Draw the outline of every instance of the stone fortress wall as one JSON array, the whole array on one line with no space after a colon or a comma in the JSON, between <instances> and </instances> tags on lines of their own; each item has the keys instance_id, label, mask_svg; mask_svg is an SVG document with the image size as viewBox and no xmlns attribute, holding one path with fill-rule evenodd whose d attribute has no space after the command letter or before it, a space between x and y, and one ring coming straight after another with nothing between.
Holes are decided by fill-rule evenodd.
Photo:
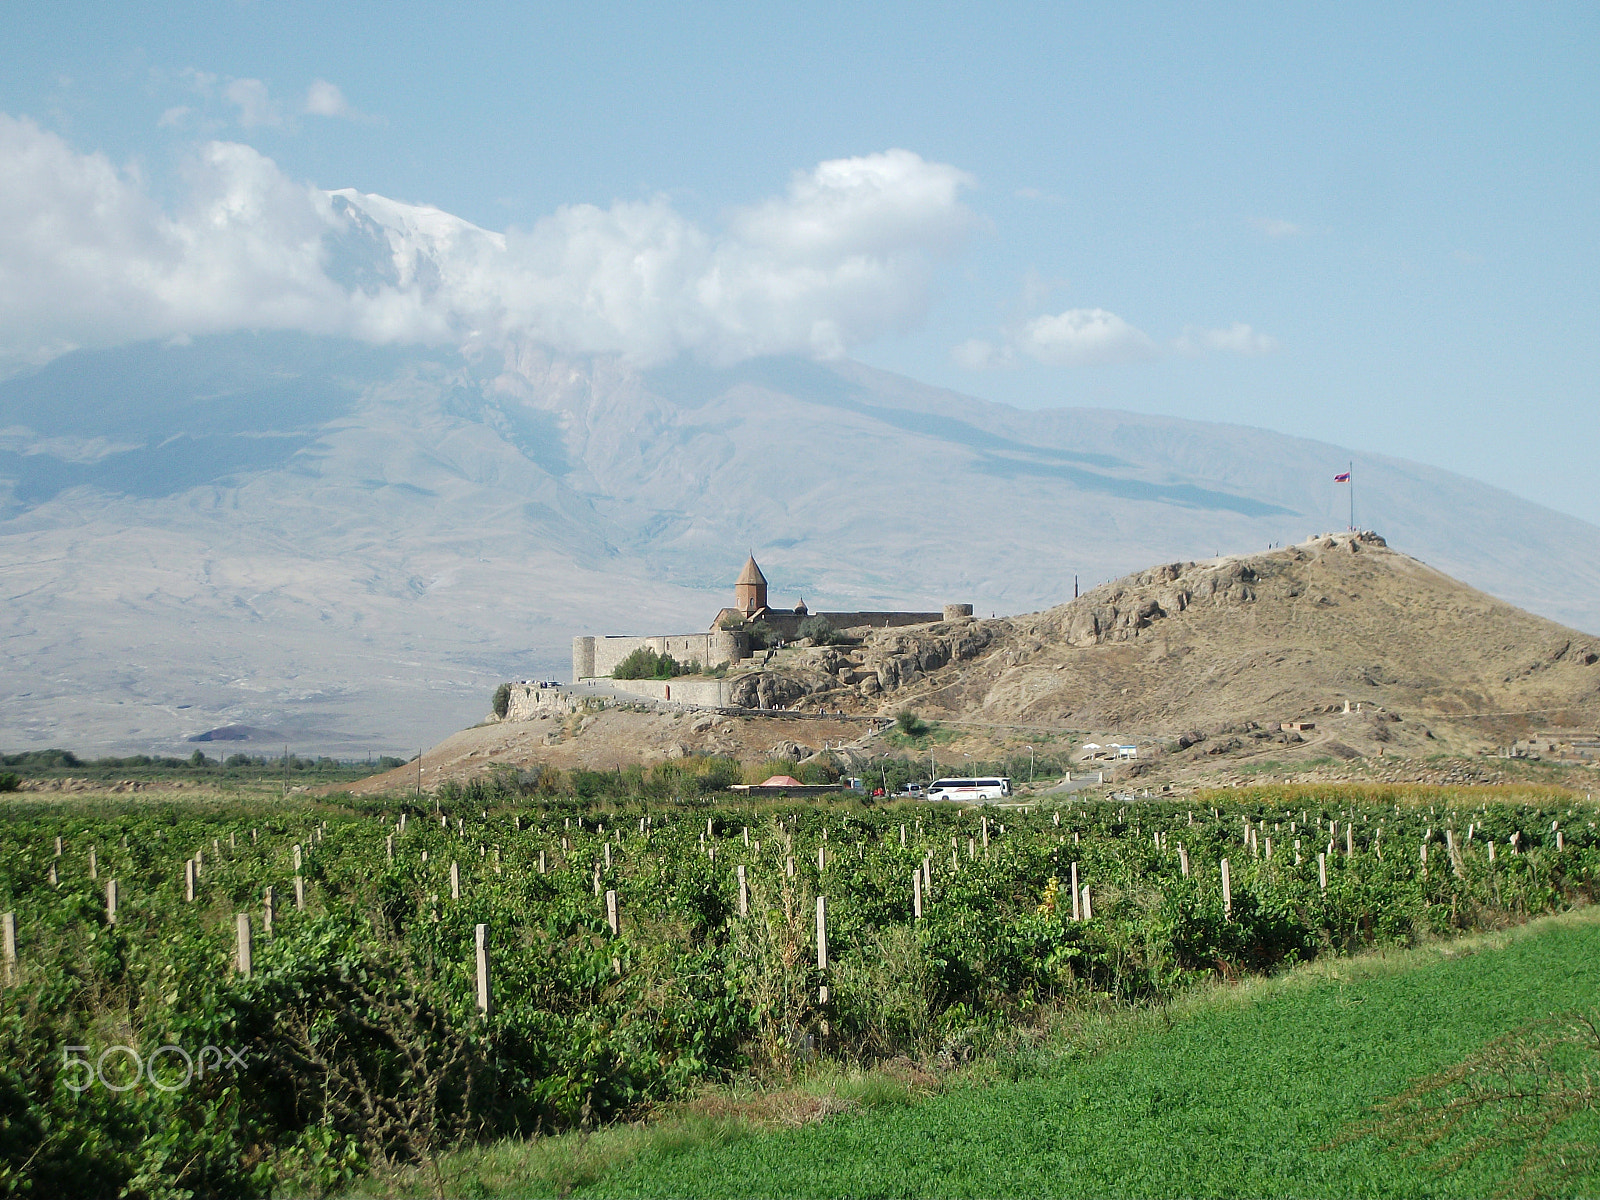
<instances>
[{"instance_id":1,"label":"stone fortress wall","mask_svg":"<svg viewBox=\"0 0 1600 1200\"><path fill-rule=\"evenodd\" d=\"M947 618L943 612L879 611L793 613L769 610L760 617L778 636L788 639L797 637L800 623L815 616L824 619L836 630L843 631L890 628L935 623ZM965 608L969 616L971 606L947 605L946 610Z\"/></svg>"},{"instance_id":2,"label":"stone fortress wall","mask_svg":"<svg viewBox=\"0 0 1600 1200\"><path fill-rule=\"evenodd\" d=\"M578 636L573 641L573 682L584 679L610 676L613 670L630 654L637 650L649 648L659 655L669 655L679 663L699 662L705 670L735 663L750 656L749 636L740 632L714 630L706 633L644 636Z\"/></svg>"}]
</instances>

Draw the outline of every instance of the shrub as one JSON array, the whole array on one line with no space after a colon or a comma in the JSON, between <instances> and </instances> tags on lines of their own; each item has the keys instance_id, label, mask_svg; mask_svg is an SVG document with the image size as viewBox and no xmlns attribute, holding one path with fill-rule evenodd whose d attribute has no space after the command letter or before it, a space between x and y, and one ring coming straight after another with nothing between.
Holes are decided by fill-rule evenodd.
<instances>
[{"instance_id":1,"label":"shrub","mask_svg":"<svg viewBox=\"0 0 1600 1200\"><path fill-rule=\"evenodd\" d=\"M0 792L14 792L18 790L20 786L20 778L14 773L0 773Z\"/></svg>"},{"instance_id":2,"label":"shrub","mask_svg":"<svg viewBox=\"0 0 1600 1200\"><path fill-rule=\"evenodd\" d=\"M493 711L497 717L504 718L507 713L509 705L510 689L509 684L503 682L496 689L493 695L492 704Z\"/></svg>"},{"instance_id":3,"label":"shrub","mask_svg":"<svg viewBox=\"0 0 1600 1200\"><path fill-rule=\"evenodd\" d=\"M798 627L798 635L802 638L809 638L817 645L835 645L845 640L843 635L824 617L818 615L808 617L801 621Z\"/></svg>"},{"instance_id":4,"label":"shrub","mask_svg":"<svg viewBox=\"0 0 1600 1200\"><path fill-rule=\"evenodd\" d=\"M831 763L813 762L798 765L796 777L804 784L811 785L818 785L836 783L840 777L840 773Z\"/></svg>"},{"instance_id":5,"label":"shrub","mask_svg":"<svg viewBox=\"0 0 1600 1200\"><path fill-rule=\"evenodd\" d=\"M670 655L660 655L650 647L641 647L627 655L612 672L612 679L651 679L666 680L689 672L690 667L697 667L698 664L679 665Z\"/></svg>"},{"instance_id":6,"label":"shrub","mask_svg":"<svg viewBox=\"0 0 1600 1200\"><path fill-rule=\"evenodd\" d=\"M896 724L900 732L910 737L919 737L927 731L928 726L913 710L903 709L896 716Z\"/></svg>"}]
</instances>

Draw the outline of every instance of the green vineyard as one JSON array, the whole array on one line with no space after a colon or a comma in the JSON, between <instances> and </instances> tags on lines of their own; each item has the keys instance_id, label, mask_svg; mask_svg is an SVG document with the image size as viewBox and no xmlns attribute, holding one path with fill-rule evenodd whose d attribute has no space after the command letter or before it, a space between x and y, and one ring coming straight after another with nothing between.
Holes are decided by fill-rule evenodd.
<instances>
[{"instance_id":1,"label":"green vineyard","mask_svg":"<svg viewBox=\"0 0 1600 1200\"><path fill-rule=\"evenodd\" d=\"M1592 899L1600 856L1592 810L1565 792L1354 788L1232 790L1189 797L980 808L676 800L630 794L566 800L480 785L419 800L110 806L15 803L0 828L0 910L6 914L0 1061L0 1193L41 1195L221 1196L338 1190L371 1169L428 1164L461 1143L595 1125L743 1074L783 1078L818 1056L865 1064L902 1055L948 1067L978 1054L997 1032L1073 1003L1160 1004L1201 980L1231 978L1322 955L1504 925Z\"/></svg>"}]
</instances>

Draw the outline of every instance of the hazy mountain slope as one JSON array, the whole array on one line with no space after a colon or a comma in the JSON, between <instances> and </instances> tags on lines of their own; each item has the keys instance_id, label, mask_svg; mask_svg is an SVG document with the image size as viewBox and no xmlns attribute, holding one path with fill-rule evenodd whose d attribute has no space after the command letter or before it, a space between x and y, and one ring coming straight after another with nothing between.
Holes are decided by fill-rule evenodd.
<instances>
[{"instance_id":1,"label":"hazy mountain slope","mask_svg":"<svg viewBox=\"0 0 1600 1200\"><path fill-rule=\"evenodd\" d=\"M1332 447L1253 430L1092 410L1025 412L946 393L849 363L762 359L722 371L685 363L641 373L609 360L563 362L532 346L500 352L395 351L293 335L245 335L66 356L37 374L0 383L1 745L62 743L89 750L157 747L228 722L284 731L299 749L407 749L478 717L497 679L565 672L572 634L702 628L723 602L746 549L755 549L781 603L803 596L816 607L973 601L982 613L1040 609L1096 582L1161 561L1258 548L1343 524L1343 492L1330 480L1349 455ZM1358 516L1404 549L1496 595L1582 628L1600 629L1600 530L1458 477L1390 459L1358 458Z\"/></svg>"},{"instance_id":2,"label":"hazy mountain slope","mask_svg":"<svg viewBox=\"0 0 1600 1200\"><path fill-rule=\"evenodd\" d=\"M982 611L1040 608L1069 595L1075 572L1085 587L1160 560L1262 547L1345 525L1348 493L1332 476L1358 457L1357 524L1386 531L1396 544L1470 583L1565 623L1600 630L1600 609L1588 589L1600 581L1600 529L1442 470L1259 430L1102 410L1021 411L929 388L861 366L763 361L723 371L657 372L648 381L681 401L706 395L675 428L695 438L677 452L706 460L758 463L771 482L743 504L723 471L721 503L693 513L698 539L715 520L728 538L773 546L790 523L797 544L762 559L776 588L826 592L866 587L860 599L890 599L904 593L901 580L930 581L939 589L918 599L971 598ZM613 494L647 498L652 512L672 512L671 492L651 490L652 480L621 472L607 481ZM885 570L856 584L846 578L831 540L808 537L811 528L849 534L853 572L881 562ZM781 511L784 501L805 520L789 522Z\"/></svg>"}]
</instances>

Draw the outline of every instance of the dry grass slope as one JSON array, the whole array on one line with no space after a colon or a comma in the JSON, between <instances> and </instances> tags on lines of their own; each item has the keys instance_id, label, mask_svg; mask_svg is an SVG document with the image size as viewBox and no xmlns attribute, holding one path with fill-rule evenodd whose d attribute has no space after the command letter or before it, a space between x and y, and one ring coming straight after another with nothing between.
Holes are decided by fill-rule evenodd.
<instances>
[{"instance_id":1,"label":"dry grass slope","mask_svg":"<svg viewBox=\"0 0 1600 1200\"><path fill-rule=\"evenodd\" d=\"M976 623L990 644L980 656L951 664L896 692L892 704L940 715L1175 737L1190 729L1211 734L1292 720L1319 720L1350 702L1362 719L1335 723L1362 750L1414 751L1446 730L1456 747L1499 745L1532 726L1592 724L1600 713L1600 640L1514 608L1390 549L1375 535L1338 534L1266 553L1158 567L1099 587L1075 601L1032 616Z\"/></svg>"}]
</instances>

